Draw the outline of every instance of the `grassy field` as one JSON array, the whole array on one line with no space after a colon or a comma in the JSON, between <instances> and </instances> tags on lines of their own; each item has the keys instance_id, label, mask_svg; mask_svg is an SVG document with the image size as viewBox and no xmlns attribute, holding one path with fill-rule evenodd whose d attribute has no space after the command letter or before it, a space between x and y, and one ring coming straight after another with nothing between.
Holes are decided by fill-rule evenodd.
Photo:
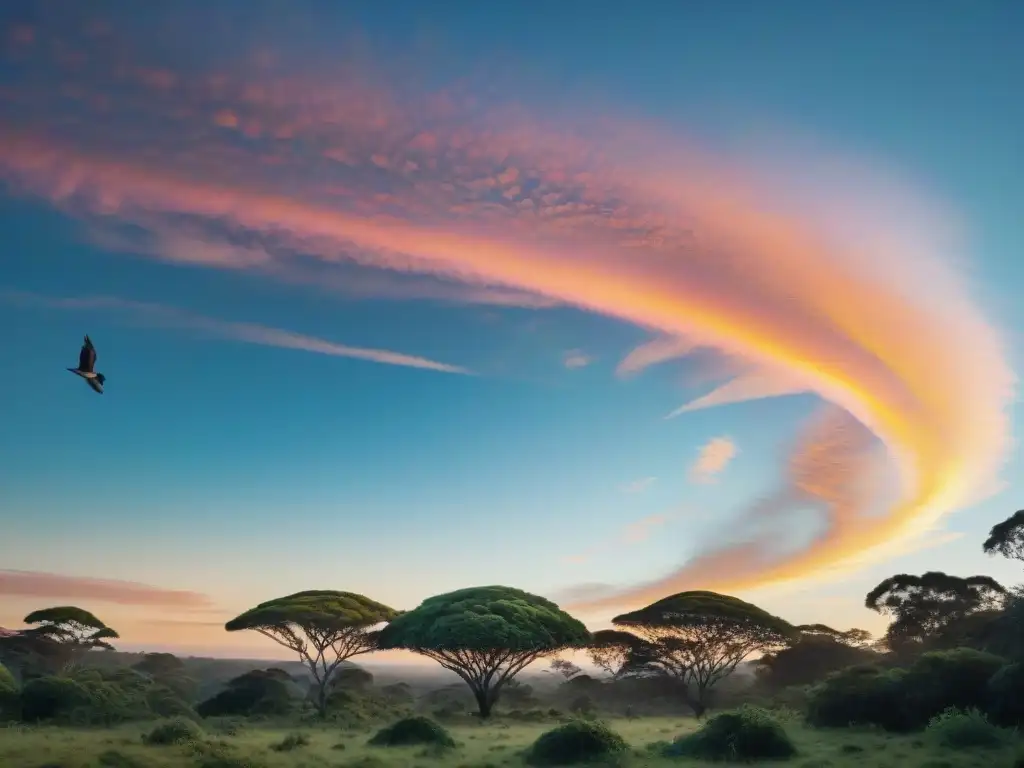
<instances>
[{"instance_id":1,"label":"grassy field","mask_svg":"<svg viewBox=\"0 0 1024 768\"><path fill-rule=\"evenodd\" d=\"M373 731L347 732L326 728L285 729L244 727L234 735L211 734L208 741L192 745L150 746L142 743L141 735L149 728L137 726L102 729L36 728L20 727L0 728L0 766L6 768L241 768L248 766L272 768L431 768L476 768L524 765L520 752L552 725L495 723L454 726L450 729L460 746L444 755L432 755L421 748L384 748L365 745ZM933 746L922 736L896 736L869 730L821 731L794 724L786 726L799 748L799 754L785 765L803 768L1013 768L1018 753L1011 748L952 752ZM651 718L639 720L613 720L608 724L627 739L634 751L618 764L639 767L712 765L696 761L667 759L653 756L643 748L652 742L669 740L696 727L694 721L675 718ZM291 733L304 733L310 743L284 752L273 748Z\"/></svg>"}]
</instances>

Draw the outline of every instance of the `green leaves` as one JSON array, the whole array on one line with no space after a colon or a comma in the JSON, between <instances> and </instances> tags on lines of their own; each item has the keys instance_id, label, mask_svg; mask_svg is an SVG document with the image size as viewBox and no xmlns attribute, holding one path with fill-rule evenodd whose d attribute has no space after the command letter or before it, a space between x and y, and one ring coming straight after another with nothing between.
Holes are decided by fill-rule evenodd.
<instances>
[{"instance_id":1,"label":"green leaves","mask_svg":"<svg viewBox=\"0 0 1024 768\"><path fill-rule=\"evenodd\" d=\"M590 634L584 625L544 598L513 588L501 586L489 586L465 589L429 598L416 609L397 618L381 631L380 648L403 648L418 650L487 652L499 650L512 651L542 651L584 646L590 641Z\"/></svg>"},{"instance_id":2,"label":"green leaves","mask_svg":"<svg viewBox=\"0 0 1024 768\"><path fill-rule=\"evenodd\" d=\"M394 609L355 593L327 590L311 590L297 593L262 603L225 624L226 631L282 627L293 625L303 630L326 631L357 627L369 627L392 619L399 614Z\"/></svg>"}]
</instances>

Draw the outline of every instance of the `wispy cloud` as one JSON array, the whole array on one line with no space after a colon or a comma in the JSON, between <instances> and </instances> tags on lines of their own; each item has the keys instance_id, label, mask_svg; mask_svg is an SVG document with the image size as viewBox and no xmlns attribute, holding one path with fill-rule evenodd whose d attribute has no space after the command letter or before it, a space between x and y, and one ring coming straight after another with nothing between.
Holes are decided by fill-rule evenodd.
<instances>
[{"instance_id":1,"label":"wispy cloud","mask_svg":"<svg viewBox=\"0 0 1024 768\"><path fill-rule=\"evenodd\" d=\"M628 523L612 538L583 552L569 555L563 558L564 562L571 564L581 564L590 560L595 556L610 550L617 550L642 543L649 539L655 529L664 526L677 519L678 515L664 514L653 514Z\"/></svg>"},{"instance_id":2,"label":"wispy cloud","mask_svg":"<svg viewBox=\"0 0 1024 768\"><path fill-rule=\"evenodd\" d=\"M593 362L593 358L577 348L566 352L563 356L563 365L568 369L577 369L585 367Z\"/></svg>"},{"instance_id":3,"label":"wispy cloud","mask_svg":"<svg viewBox=\"0 0 1024 768\"><path fill-rule=\"evenodd\" d=\"M620 488L623 492L632 494L641 493L647 490L656 482L657 478L653 476L633 480Z\"/></svg>"},{"instance_id":4,"label":"wispy cloud","mask_svg":"<svg viewBox=\"0 0 1024 768\"><path fill-rule=\"evenodd\" d=\"M693 351L694 347L693 343L685 339L672 337L659 337L634 348L619 364L616 370L617 374L624 377L637 374L648 367L682 357Z\"/></svg>"},{"instance_id":5,"label":"wispy cloud","mask_svg":"<svg viewBox=\"0 0 1024 768\"><path fill-rule=\"evenodd\" d=\"M681 339L771 375L771 382L735 379L699 401L700 407L803 390L832 403L883 444L900 477L900 493L884 513L871 517L855 482L816 487L808 479L803 490L851 521L778 560L714 547L694 560L716 585L753 585L810 576L837 562L896 540L911 540L993 482L1011 447L1007 414L1016 383L1000 334L978 308L958 267L963 245L953 228L958 216L885 177L805 147L778 145L730 159L651 126L606 115L599 121L579 107L538 115L454 88L418 93L386 80L378 67L349 63L330 73L299 60L285 74L219 61L216 72L199 73L170 61L126 59L123 45L91 43L96 55L74 61L52 52L74 50L65 32L40 27L16 47L20 77L0 92L6 118L0 136L0 175L14 193L44 199L90 226L100 221L159 233L186 227L211 243L256 243L292 268L313 263L326 273L344 264L526 294L635 325L659 339ZM188 265L266 273L266 264L196 249ZM231 337L326 350L322 343L229 323ZM833 452L834 472L851 476L861 471L860 452ZM625 374L680 353L649 348L622 368ZM692 563L662 583L681 584ZM156 57L160 47L132 46Z\"/></svg>"},{"instance_id":6,"label":"wispy cloud","mask_svg":"<svg viewBox=\"0 0 1024 768\"><path fill-rule=\"evenodd\" d=\"M467 369L393 351L349 346L314 337L252 323L225 321L159 304L140 302L114 297L99 296L83 297L52 297L16 291L0 291L0 298L9 302L31 304L54 309L83 310L114 310L130 313L135 319L157 325L191 330L225 339L261 345L305 351L320 354L366 360L377 363L417 368L449 373L471 374Z\"/></svg>"},{"instance_id":7,"label":"wispy cloud","mask_svg":"<svg viewBox=\"0 0 1024 768\"><path fill-rule=\"evenodd\" d=\"M59 600L65 599L102 602L133 606L146 606L185 609L209 609L213 605L207 595L191 591L167 589L129 581L72 576L52 573L15 570L0 570L0 594L9 597L28 597Z\"/></svg>"},{"instance_id":8,"label":"wispy cloud","mask_svg":"<svg viewBox=\"0 0 1024 768\"><path fill-rule=\"evenodd\" d=\"M689 476L692 482L699 483L707 483L714 482L717 478L728 466L738 453L738 448L730 437L715 437L710 440L699 449L698 456L689 469Z\"/></svg>"}]
</instances>

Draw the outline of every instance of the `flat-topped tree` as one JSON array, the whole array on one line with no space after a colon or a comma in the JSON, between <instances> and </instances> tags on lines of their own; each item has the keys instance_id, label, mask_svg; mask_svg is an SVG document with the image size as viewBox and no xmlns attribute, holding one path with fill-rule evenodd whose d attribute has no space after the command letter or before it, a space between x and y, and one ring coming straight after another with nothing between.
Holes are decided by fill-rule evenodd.
<instances>
[{"instance_id":1,"label":"flat-topped tree","mask_svg":"<svg viewBox=\"0 0 1024 768\"><path fill-rule=\"evenodd\" d=\"M733 672L739 663L752 654L782 647L795 632L792 625L754 605L734 597L706 591L690 591L672 595L636 611L615 617L611 622L618 627L627 627L640 638L624 667L636 674L650 673L666 676L679 682L681 691L699 718L708 708L708 694L717 682Z\"/></svg>"},{"instance_id":2,"label":"flat-topped tree","mask_svg":"<svg viewBox=\"0 0 1024 768\"><path fill-rule=\"evenodd\" d=\"M311 590L297 593L262 603L225 624L226 631L254 630L297 653L314 678L317 692L316 705L321 715L326 715L328 687L335 672L341 663L350 658L376 649L378 632L372 630L375 626L392 620L400 614L392 608L355 593L329 590Z\"/></svg>"},{"instance_id":3,"label":"flat-topped tree","mask_svg":"<svg viewBox=\"0 0 1024 768\"><path fill-rule=\"evenodd\" d=\"M107 641L119 638L118 633L106 625L92 613L75 606L57 606L32 612L22 620L31 627L21 633L27 639L34 642L39 647L34 649L42 655L42 646L50 645L60 651L54 655L62 659L64 665L79 661L84 654L95 649L113 650L113 646Z\"/></svg>"},{"instance_id":4,"label":"flat-topped tree","mask_svg":"<svg viewBox=\"0 0 1024 768\"><path fill-rule=\"evenodd\" d=\"M443 667L459 675L469 686L476 700L481 718L489 717L503 687L528 665L540 658L573 648L587 647L591 636L584 625L547 599L513 588L502 586L486 586L465 589L429 598L415 609L397 618L381 631L379 645L381 649L407 649L437 661Z\"/></svg>"}]
</instances>

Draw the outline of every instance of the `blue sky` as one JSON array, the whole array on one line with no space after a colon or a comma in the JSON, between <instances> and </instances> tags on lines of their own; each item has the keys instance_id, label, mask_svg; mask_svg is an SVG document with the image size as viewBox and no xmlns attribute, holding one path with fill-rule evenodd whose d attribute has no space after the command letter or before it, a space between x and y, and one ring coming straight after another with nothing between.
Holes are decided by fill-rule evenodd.
<instances>
[{"instance_id":1,"label":"blue sky","mask_svg":"<svg viewBox=\"0 0 1024 768\"><path fill-rule=\"evenodd\" d=\"M271 654L265 643L224 636L215 626L257 601L302 588L348 588L405 609L434 593L473 584L506 583L560 599L587 583L626 589L622 609L641 599L632 586L665 577L714 545L743 513L778 487L803 424L830 397L767 360L772 380L797 393L665 415L741 375L757 355L712 334L678 302L679 323L702 349L627 377L615 371L630 351L669 329L598 291L597 252L608 270L632 257L605 249L592 220L568 232L482 219L499 195L439 211L419 205L364 170L327 180L345 188L338 210L490 243L545 243L555 256L497 269L498 256L396 272L378 240L323 245L323 226L258 222L249 196L228 213L192 206L214 183L234 194L272 194L310 206L333 161L307 155L324 140L376 159L391 125L482 141L508 125L502 104L526 116L509 138L523 179L565 132L580 131L581 170L626 180L595 209L597 218L644 208L675 236L692 212L695 230L728 238L731 220L708 210L675 210L676 198L653 197L648 148L633 131L652 131L650 157L682 145L706 151L713 181L737 175L755 191L765 169L827 170L818 188L869 203L889 189L839 187L833 164L868 165L954 214L965 235L959 246L908 264L901 282L872 271L877 291L920 291L920 305L937 300L928 283L932 257L963 279L966 309L901 317L956 324L966 312L1002 343L999 362L1010 370L1019 362L1022 320L1011 287L1020 284L1021 106L1015 81L1024 59L1011 34L1024 20L1016 3L865 3L827 10L814 3L601 5L513 6L329 3L224 3L213 17L205 4L182 2L160 17L132 3L106 3L79 17L53 19L40 8L4 12L5 42L0 215L7 243L0 261L0 308L10 375L0 380L0 400L8 404L0 446L3 568L70 577L56 588L9 576L0 626L11 626L39 603L77 601L121 627L126 645ZM905 428L920 439L922 466L961 467L983 453L1010 484L979 503L953 503L942 526L963 536L857 568L837 583L815 569L788 585L757 588L757 573L730 590L795 620L880 629L885 623L862 608L863 594L888 574L938 569L1016 581L1019 569L980 554L987 529L1017 509L1017 450L969 426L1001 415L1015 422L1016 400L983 403L987 369L928 400L913 372L896 374L901 346L881 351L868 325L844 332L842 343L873 351L878 369L849 368L872 386L891 375L949 419L923 437L926 419ZM255 87L285 76L344 111L351 102L323 89L336 65L346 85L402 105L401 117L343 124L305 115L312 100L254 102L244 93L195 95L215 72ZM767 288L680 266L679 296L700 282L724 308L753 300L783 339L793 327ZM396 352L470 370L467 375L284 347L268 329L353 347ZM468 273L561 305L537 308L475 298L436 301L436 285L458 288ZM190 605L154 594L112 602L89 579L121 580L205 595ZM99 398L70 374L84 332L95 341L108 390ZM735 256L751 272L782 273L783 251L753 248ZM736 448L704 478L691 473L701 450L717 437ZM173 88L118 81L125 70L174 72ZM811 278L793 266L796 302L818 317ZM816 524L796 508L783 534L801 546ZM820 258L837 260L835 275L861 275L859 262L837 245ZM975 456L930 453L939 436L979 447ZM149 190L139 179L175 177L195 194ZM442 161L426 183L473 186ZM651 250L649 269L672 269L686 254ZM577 286L530 276L567 267L580 270ZM786 220L802 232L816 226L815 212L798 206ZM952 369L974 362L968 343L937 362ZM441 93L466 101L446 112L418 98ZM609 604L581 612L594 627L620 611ZM775 213L773 196L750 192L752 210ZM88 63L62 66L57 40ZM100 22L118 44L104 47L90 31ZM244 249L242 264L217 261L224 248ZM262 110L242 138L221 135L245 129L247 108ZM284 114L292 121L271 140L266 126ZM538 183L557 185L567 171L552 166ZM585 180L561 199L589 202ZM367 274L387 279L386 288L358 288ZM168 113L190 129L174 131L158 123ZM360 267L336 256L354 243ZM77 97L104 93L116 108ZM223 46L221 24L239 32ZM269 251L275 269L251 259ZM839 396L835 408L862 415ZM877 262L904 258L878 249ZM408 255L445 262L435 251Z\"/></svg>"}]
</instances>

